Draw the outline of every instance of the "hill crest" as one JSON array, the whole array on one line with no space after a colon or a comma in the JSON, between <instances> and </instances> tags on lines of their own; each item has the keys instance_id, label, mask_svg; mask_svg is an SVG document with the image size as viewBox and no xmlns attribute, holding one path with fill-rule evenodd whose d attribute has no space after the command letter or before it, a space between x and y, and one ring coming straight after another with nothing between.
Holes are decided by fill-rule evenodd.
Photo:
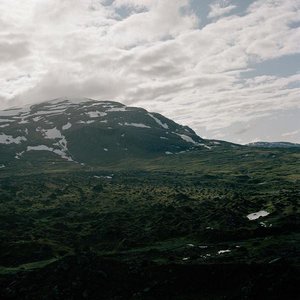
<instances>
[{"instance_id":1,"label":"hill crest","mask_svg":"<svg viewBox=\"0 0 300 300\"><path fill-rule=\"evenodd\" d=\"M80 163L99 163L103 161L112 161L134 156L143 157L158 155L169 155L181 153L197 148L203 148L209 150L218 144L217 142L207 141L198 136L190 127L180 125L169 119L157 113L149 112L143 108L131 107L118 102L110 101L98 101L86 98L59 98L28 106L0 111L0 151L3 165L15 160L33 159L32 154L39 156L46 156L51 160L49 155L66 161Z\"/></svg>"}]
</instances>

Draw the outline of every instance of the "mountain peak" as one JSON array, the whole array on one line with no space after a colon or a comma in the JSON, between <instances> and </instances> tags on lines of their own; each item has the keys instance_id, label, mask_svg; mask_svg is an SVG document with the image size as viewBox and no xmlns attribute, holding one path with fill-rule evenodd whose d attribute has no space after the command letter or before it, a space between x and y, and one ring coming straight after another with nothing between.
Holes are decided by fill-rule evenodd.
<instances>
[{"instance_id":1,"label":"mountain peak","mask_svg":"<svg viewBox=\"0 0 300 300\"><path fill-rule=\"evenodd\" d=\"M29 106L0 111L0 151L2 164L14 163L18 160L32 160L33 156L42 158L49 161L54 161L58 159L71 162L86 163L94 163L112 162L129 157L150 157L162 155L182 154L195 148L210 149L210 142L205 141L201 138L189 127L180 125L169 119L157 113L149 112L142 108L130 107L118 102L110 101L99 101L87 98L73 98L63 97Z\"/></svg>"}]
</instances>

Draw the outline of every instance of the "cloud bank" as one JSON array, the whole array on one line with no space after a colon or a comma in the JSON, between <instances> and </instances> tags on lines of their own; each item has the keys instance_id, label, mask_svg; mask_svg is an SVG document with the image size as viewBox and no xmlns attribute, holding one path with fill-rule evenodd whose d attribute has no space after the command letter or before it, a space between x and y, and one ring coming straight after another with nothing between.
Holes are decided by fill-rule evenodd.
<instances>
[{"instance_id":1,"label":"cloud bank","mask_svg":"<svg viewBox=\"0 0 300 300\"><path fill-rule=\"evenodd\" d=\"M61 96L84 96L102 100L109 99L159 112L183 124L189 125L200 135L210 138L220 138L242 143L259 139L300 141L299 125L284 118L289 112L300 113L300 2L296 0L268 0L248 1L248 6L241 7L238 1L203 1L203 7L195 7L192 0L43 0L18 0L0 1L0 108L37 102ZM256 67L266 62L287 59L295 56L295 64L299 64L298 71L289 75L281 74L280 70L273 74L267 71L255 76ZM276 118L281 119L283 131L273 130L266 125ZM209 11L204 19L203 11Z\"/></svg>"}]
</instances>

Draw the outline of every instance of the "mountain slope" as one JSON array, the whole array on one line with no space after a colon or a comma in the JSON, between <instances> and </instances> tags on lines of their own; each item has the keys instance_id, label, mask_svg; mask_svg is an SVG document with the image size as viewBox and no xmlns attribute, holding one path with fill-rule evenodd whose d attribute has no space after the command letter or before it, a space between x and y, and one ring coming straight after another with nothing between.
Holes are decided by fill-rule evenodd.
<instances>
[{"instance_id":1,"label":"mountain slope","mask_svg":"<svg viewBox=\"0 0 300 300\"><path fill-rule=\"evenodd\" d=\"M118 102L106 101L97 101L90 99L76 99L61 98L26 107L0 111L0 164L5 165L11 163L16 163L16 160L29 160L34 157L36 161L40 158L51 160L60 160L78 163L91 163L112 162L129 157L152 157L156 155L168 155L189 151L195 148L209 149L218 143L205 141L195 134L193 130L188 127L180 125L156 113L151 113L141 108L128 107Z\"/></svg>"},{"instance_id":2,"label":"mountain slope","mask_svg":"<svg viewBox=\"0 0 300 300\"><path fill-rule=\"evenodd\" d=\"M0 299L67 299L72 298L99 299L99 294L106 299L160 299L168 299L172 290L172 299L211 299L257 299L257 294L262 299L296 299L298 294L295 288L296 268L299 264L300 148L263 148L242 146L224 142L203 140L187 127L181 126L157 114L111 102L98 102L87 99L59 99L20 109L0 112ZM216 287L215 282L223 283Z\"/></svg>"}]
</instances>

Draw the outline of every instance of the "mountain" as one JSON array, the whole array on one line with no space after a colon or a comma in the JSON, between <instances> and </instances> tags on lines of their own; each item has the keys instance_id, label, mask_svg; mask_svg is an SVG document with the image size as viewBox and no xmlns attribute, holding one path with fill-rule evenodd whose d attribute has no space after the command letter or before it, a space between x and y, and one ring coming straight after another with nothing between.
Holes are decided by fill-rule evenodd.
<instances>
[{"instance_id":1,"label":"mountain","mask_svg":"<svg viewBox=\"0 0 300 300\"><path fill-rule=\"evenodd\" d=\"M287 142L255 142L247 144L247 146L254 147L271 148L300 148L300 144Z\"/></svg>"},{"instance_id":2,"label":"mountain","mask_svg":"<svg viewBox=\"0 0 300 300\"><path fill-rule=\"evenodd\" d=\"M129 107L117 102L109 101L97 101L85 98L81 99L60 98L34 105L6 110L0 112L0 165L4 166L15 163L19 160L26 161L41 159L85 164L94 163L114 162L131 157L154 157L158 155L164 155L181 154L199 148L208 150L219 145L218 141L206 141L201 138L189 127L180 125L169 119L157 113L151 113L141 108Z\"/></svg>"},{"instance_id":3,"label":"mountain","mask_svg":"<svg viewBox=\"0 0 300 300\"><path fill-rule=\"evenodd\" d=\"M39 104L0 112L0 299L214 299L296 299L299 294L297 282L300 262L299 250L300 240L299 204L300 198L300 148L273 148L245 146L219 141L201 139L190 127L182 126L156 113L110 101L61 98Z\"/></svg>"}]
</instances>

